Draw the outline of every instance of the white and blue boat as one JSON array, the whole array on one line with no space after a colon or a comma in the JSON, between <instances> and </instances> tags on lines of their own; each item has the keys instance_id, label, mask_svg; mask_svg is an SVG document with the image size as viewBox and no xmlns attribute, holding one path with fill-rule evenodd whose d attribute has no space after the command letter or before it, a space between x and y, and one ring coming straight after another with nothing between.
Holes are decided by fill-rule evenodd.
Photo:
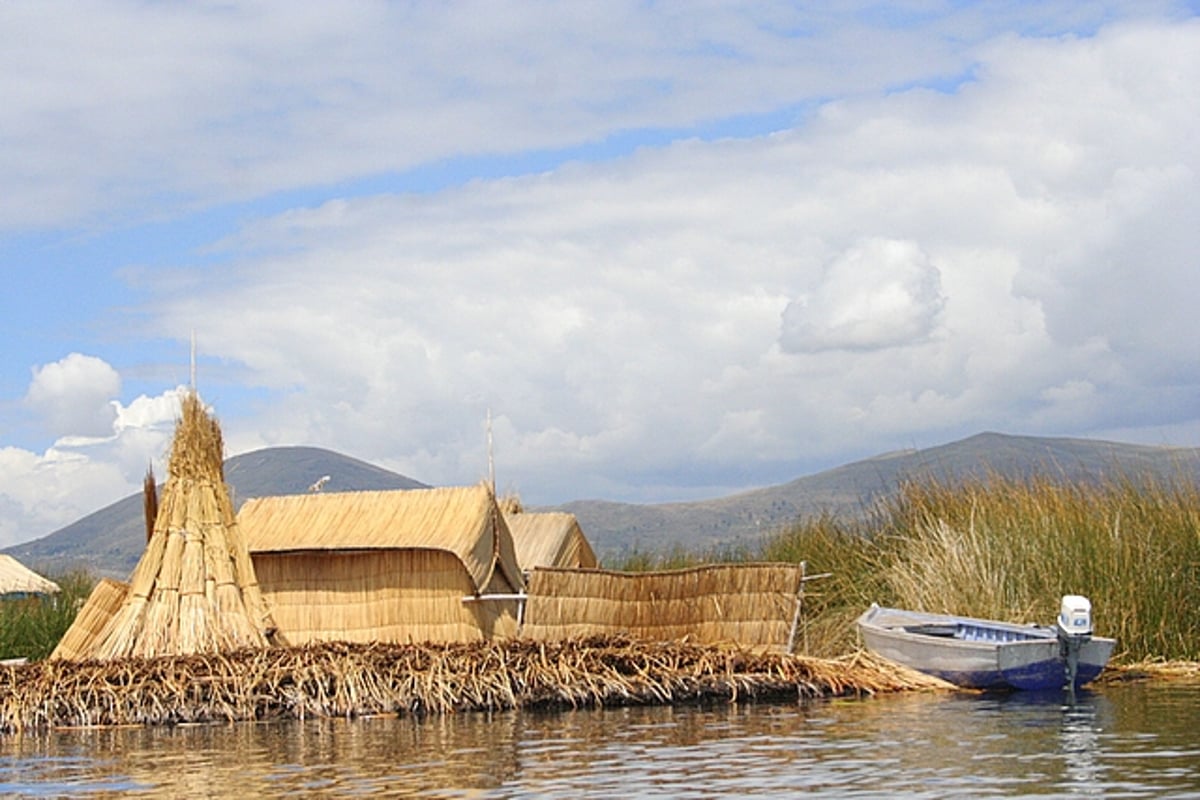
<instances>
[{"instance_id":1,"label":"white and blue boat","mask_svg":"<svg viewBox=\"0 0 1200 800\"><path fill-rule=\"evenodd\" d=\"M865 646L877 655L963 687L985 689L1049 690L1066 688L1073 690L1095 679L1106 666L1116 644L1114 639L1092 635L1090 601L1078 595L1064 595L1060 614L1054 626L1026 625L873 606L857 620Z\"/></svg>"}]
</instances>

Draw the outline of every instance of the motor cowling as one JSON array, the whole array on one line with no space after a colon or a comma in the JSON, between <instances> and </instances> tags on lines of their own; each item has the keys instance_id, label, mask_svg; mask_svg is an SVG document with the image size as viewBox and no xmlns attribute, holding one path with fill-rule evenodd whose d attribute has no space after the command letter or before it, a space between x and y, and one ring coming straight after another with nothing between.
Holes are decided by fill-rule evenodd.
<instances>
[{"instance_id":1,"label":"motor cowling","mask_svg":"<svg viewBox=\"0 0 1200 800\"><path fill-rule=\"evenodd\" d=\"M1080 652L1083 644L1091 638L1092 632L1091 607L1090 601L1085 597L1077 595L1064 595L1061 601L1060 612L1056 621L1057 638L1060 644L1060 656L1065 660L1065 676L1067 688L1074 690Z\"/></svg>"},{"instance_id":2,"label":"motor cowling","mask_svg":"<svg viewBox=\"0 0 1200 800\"><path fill-rule=\"evenodd\" d=\"M1059 637L1090 637L1092 633L1091 608L1090 601L1085 597L1077 595L1064 595L1061 602L1060 613L1057 619L1057 625Z\"/></svg>"}]
</instances>

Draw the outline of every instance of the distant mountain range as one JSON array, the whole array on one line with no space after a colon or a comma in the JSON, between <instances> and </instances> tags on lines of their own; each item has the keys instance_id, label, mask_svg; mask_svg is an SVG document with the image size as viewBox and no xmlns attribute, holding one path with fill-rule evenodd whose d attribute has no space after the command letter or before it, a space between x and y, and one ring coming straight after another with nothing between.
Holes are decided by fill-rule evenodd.
<instances>
[{"instance_id":1,"label":"distant mountain range","mask_svg":"<svg viewBox=\"0 0 1200 800\"><path fill-rule=\"evenodd\" d=\"M928 478L951 482L994 474L1015 477L1042 475L1069 480L1094 480L1123 475L1200 482L1200 448L1153 447L1082 439L1032 437L985 433L934 448L888 453L778 485L711 500L663 504L628 504L597 500L577 501L550 509L573 512L601 558L633 550L655 552L677 545L692 549L705 549L752 542L805 516L826 513L836 516L861 514L895 491L903 480ZM326 475L323 491L341 491L424 488L427 484L332 451L309 447L275 447L236 456L225 461L225 475L236 507L247 498L302 493ZM4 550L43 574L59 574L73 568L87 568L98 574L126 578L144 551L145 537L141 494L134 494L40 539Z\"/></svg>"},{"instance_id":2,"label":"distant mountain range","mask_svg":"<svg viewBox=\"0 0 1200 800\"><path fill-rule=\"evenodd\" d=\"M711 500L652 505L637 505L598 501L576 501L560 507L575 514L599 553L637 550L654 551L677 544L700 550L761 541L763 537L800 519L826 513L836 517L863 515L896 492L905 479L929 479L953 483L995 475L1020 478L1042 475L1067 481L1096 480L1119 476L1145 476L1163 480L1190 480L1200 483L1200 448L1154 447L1085 439L1018 436L987 432L945 445L887 453L777 485Z\"/></svg>"}]
</instances>

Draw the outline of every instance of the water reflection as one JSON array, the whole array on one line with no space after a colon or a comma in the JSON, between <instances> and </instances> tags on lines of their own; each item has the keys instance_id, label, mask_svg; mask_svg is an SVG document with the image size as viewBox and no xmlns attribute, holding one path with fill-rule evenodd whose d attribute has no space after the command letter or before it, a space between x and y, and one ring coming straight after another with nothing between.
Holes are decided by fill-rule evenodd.
<instances>
[{"instance_id":1,"label":"water reflection","mask_svg":"<svg viewBox=\"0 0 1200 800\"><path fill-rule=\"evenodd\" d=\"M914 695L812 704L625 709L552 713L467 714L421 720L387 718L270 724L58 732L0 739L0 794L34 796L239 796L612 797L789 797L801 792L827 797L892 795L902 797L1001 796L1182 796L1200 793L1200 737L1193 724L1200 707L1200 687L1118 686L1078 695L1072 703L1061 695Z\"/></svg>"}]
</instances>

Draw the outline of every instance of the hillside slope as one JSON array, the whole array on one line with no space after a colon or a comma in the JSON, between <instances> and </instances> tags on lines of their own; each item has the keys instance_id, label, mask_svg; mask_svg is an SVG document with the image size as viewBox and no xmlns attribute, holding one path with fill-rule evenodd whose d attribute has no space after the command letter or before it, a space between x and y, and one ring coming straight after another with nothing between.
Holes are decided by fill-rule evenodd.
<instances>
[{"instance_id":1,"label":"hillside slope","mask_svg":"<svg viewBox=\"0 0 1200 800\"><path fill-rule=\"evenodd\" d=\"M676 545L700 549L758 542L766 535L801 518L824 513L839 516L863 514L897 489L903 480L928 478L953 482L995 474L1012 477L1041 475L1068 480L1100 480L1115 476L1149 476L1161 480L1183 479L1200 482L1200 448L1153 447L1083 439L1016 436L988 432L934 448L887 453L778 485L707 501L651 505L637 505L598 501L576 501L561 507L575 514L601 556L634 550L660 551Z\"/></svg>"},{"instance_id":2,"label":"hillside slope","mask_svg":"<svg viewBox=\"0 0 1200 800\"><path fill-rule=\"evenodd\" d=\"M826 513L837 516L862 514L898 488L902 480L928 478L952 481L992 473L1015 477L1040 474L1067 480L1097 480L1120 475L1200 482L1200 448L1166 448L1077 439L1032 437L986 433L929 449L888 453L778 485L705 501L649 505L627 504L595 500L571 502L551 509L573 512L601 559L633 550L661 551L677 545L699 550L758 542L766 535L805 516ZM255 451L226 461L226 479L233 488L235 507L249 497L302 493L323 475L330 475L325 491L421 488L420 482L331 451L307 447L282 447ZM126 578L142 553L145 538L141 495L132 495L41 539L5 550L44 574L57 574L74 567L85 567L99 574Z\"/></svg>"},{"instance_id":3,"label":"hillside slope","mask_svg":"<svg viewBox=\"0 0 1200 800\"><path fill-rule=\"evenodd\" d=\"M274 447L237 456L224 461L225 478L230 487L235 508L248 498L303 493L323 476L330 476L324 491L339 491L423 488L425 484L359 460L324 449L309 447ZM44 574L59 574L77 567L123 579L131 572L143 552L145 541L142 494L138 493L122 499L40 539L14 546L5 551Z\"/></svg>"}]
</instances>

